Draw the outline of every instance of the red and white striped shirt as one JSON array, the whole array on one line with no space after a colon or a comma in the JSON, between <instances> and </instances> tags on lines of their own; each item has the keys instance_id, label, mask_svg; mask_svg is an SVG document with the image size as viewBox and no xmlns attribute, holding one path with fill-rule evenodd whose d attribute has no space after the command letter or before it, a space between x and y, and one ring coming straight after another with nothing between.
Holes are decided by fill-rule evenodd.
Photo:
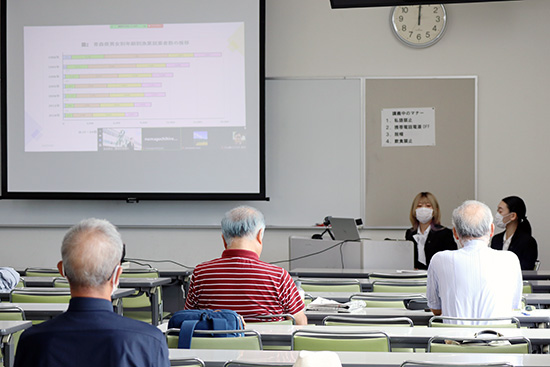
<instances>
[{"instance_id":1,"label":"red and white striped shirt","mask_svg":"<svg viewBox=\"0 0 550 367\"><path fill-rule=\"evenodd\" d=\"M287 313L293 315L303 310L305 306L291 277L285 269L259 260L258 255L253 251L237 249L227 249L222 253L222 257L200 264L195 268L190 281L189 291L186 298L185 309L231 309L243 316L246 321L264 321L253 316L262 315Z\"/></svg>"}]
</instances>

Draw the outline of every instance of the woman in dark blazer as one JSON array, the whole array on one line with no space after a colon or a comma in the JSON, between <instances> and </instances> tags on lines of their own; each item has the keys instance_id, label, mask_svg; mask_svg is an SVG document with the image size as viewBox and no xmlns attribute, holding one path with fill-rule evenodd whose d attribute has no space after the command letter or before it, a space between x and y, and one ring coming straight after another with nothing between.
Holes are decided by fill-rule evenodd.
<instances>
[{"instance_id":1,"label":"woman in dark blazer","mask_svg":"<svg viewBox=\"0 0 550 367\"><path fill-rule=\"evenodd\" d=\"M499 203L495 217L495 226L506 230L492 237L491 248L498 250L506 250L514 252L519 258L522 270L534 270L536 261L538 257L538 248L536 240L531 235L531 226L526 216L526 206L523 200L516 196L510 196L505 198Z\"/></svg>"},{"instance_id":2,"label":"woman in dark blazer","mask_svg":"<svg viewBox=\"0 0 550 367\"><path fill-rule=\"evenodd\" d=\"M426 270L434 254L440 251L447 250L456 250L457 246L454 240L453 235L451 230L441 225L440 220L440 211L438 202L434 195L428 192L422 192L417 195L413 201L409 217L412 227L406 231L405 239L414 242L414 268L419 269Z\"/></svg>"}]
</instances>

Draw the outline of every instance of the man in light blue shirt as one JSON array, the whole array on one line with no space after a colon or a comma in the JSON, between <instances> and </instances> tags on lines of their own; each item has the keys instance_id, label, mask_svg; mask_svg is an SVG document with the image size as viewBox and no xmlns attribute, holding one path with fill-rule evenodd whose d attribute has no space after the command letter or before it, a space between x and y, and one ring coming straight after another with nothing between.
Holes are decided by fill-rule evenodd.
<instances>
[{"instance_id":1,"label":"man in light blue shirt","mask_svg":"<svg viewBox=\"0 0 550 367\"><path fill-rule=\"evenodd\" d=\"M15 288L20 280L20 276L18 272L12 268L8 267L0 267L0 291L4 292L8 292Z\"/></svg>"},{"instance_id":2,"label":"man in light blue shirt","mask_svg":"<svg viewBox=\"0 0 550 367\"><path fill-rule=\"evenodd\" d=\"M520 309L523 284L521 270L518 258L514 253L507 251L498 251L490 248L490 240L494 232L493 216L490 209L483 203L474 200L465 202L453 211L453 234L458 243L459 250L455 251L445 251L435 254L428 269L427 297L429 307L435 315L468 318L483 318L510 317L513 310Z\"/></svg>"}]
</instances>

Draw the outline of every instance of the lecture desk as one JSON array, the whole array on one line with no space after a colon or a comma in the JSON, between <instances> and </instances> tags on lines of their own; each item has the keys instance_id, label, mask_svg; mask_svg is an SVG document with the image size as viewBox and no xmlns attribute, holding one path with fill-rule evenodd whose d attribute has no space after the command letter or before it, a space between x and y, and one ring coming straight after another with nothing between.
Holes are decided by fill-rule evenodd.
<instances>
[{"instance_id":1,"label":"lecture desk","mask_svg":"<svg viewBox=\"0 0 550 367\"><path fill-rule=\"evenodd\" d=\"M189 286L189 280L193 270L192 268L184 268L180 266L174 266L153 264L155 268L159 271L159 276L164 278L166 277L171 278L171 282L163 286L162 290L163 294L163 304L164 310L172 313L183 309L185 302L185 295L187 294Z\"/></svg>"},{"instance_id":2,"label":"lecture desk","mask_svg":"<svg viewBox=\"0 0 550 367\"><path fill-rule=\"evenodd\" d=\"M171 278L164 278L120 278L119 285L120 288L129 288L144 292L149 296L151 305L153 325L157 325L160 318L159 301L158 296L159 298L158 292L151 292L155 288L167 284L171 282ZM52 287L55 277L21 277L25 280L25 285L29 287Z\"/></svg>"},{"instance_id":3,"label":"lecture desk","mask_svg":"<svg viewBox=\"0 0 550 367\"><path fill-rule=\"evenodd\" d=\"M267 323L248 325L247 328L259 332L264 345L282 345L291 346L292 333L296 330L312 330L321 331L325 330L338 332L383 331L389 336L392 348L426 348L430 338L436 336L442 336L462 338L473 338L474 334L480 331L490 329L498 332L507 337L523 336L529 339L533 346L542 346L550 344L550 332L548 329L506 328L492 328L488 325L483 325L473 328L447 327L410 327L366 326L340 326L286 325ZM494 336L488 335L487 338L494 338ZM548 356L550 366L550 355L549 358Z\"/></svg>"},{"instance_id":4,"label":"lecture desk","mask_svg":"<svg viewBox=\"0 0 550 367\"><path fill-rule=\"evenodd\" d=\"M5 342L6 336L9 336L21 330L27 329L32 326L31 321L0 321L0 335L2 338L2 353L4 360L4 367L12 367L14 362L14 347L12 338L7 338L8 342Z\"/></svg>"},{"instance_id":5,"label":"lecture desk","mask_svg":"<svg viewBox=\"0 0 550 367\"><path fill-rule=\"evenodd\" d=\"M404 276L405 277L409 274L426 273L426 271L422 271L389 269L338 269L316 268L296 268L289 271L290 275L295 277L312 278L355 278L359 279L364 278L368 278L370 274L374 272L379 273L386 273ZM523 276L523 280L550 280L550 270L524 270L522 272Z\"/></svg>"},{"instance_id":6,"label":"lecture desk","mask_svg":"<svg viewBox=\"0 0 550 367\"><path fill-rule=\"evenodd\" d=\"M320 311L306 311L305 313L308 319L308 322L312 324L321 325L324 318L328 316L339 316L346 315L355 317L372 318L409 317L415 325L427 325L430 318L434 316L431 311L419 310L413 310L393 308L363 308L353 312L348 312ZM513 311L511 315L519 320L522 326L529 327L533 327L539 324L550 324L550 309L537 309L528 312L518 311Z\"/></svg>"},{"instance_id":7,"label":"lecture desk","mask_svg":"<svg viewBox=\"0 0 550 367\"><path fill-rule=\"evenodd\" d=\"M393 293L371 292L354 293L352 292L308 292L305 294L310 296L314 299L320 297L342 303L348 302L350 297L353 295L358 295L382 297L398 297L408 301L412 299L419 300L426 300L426 295L423 293ZM522 295L527 305L532 305L538 308L547 308L550 304L550 293L526 293Z\"/></svg>"},{"instance_id":8,"label":"lecture desk","mask_svg":"<svg viewBox=\"0 0 550 367\"><path fill-rule=\"evenodd\" d=\"M68 309L68 303L0 303L0 311L4 307L16 306L20 308L24 311L26 319L29 320L45 320L50 319L64 312Z\"/></svg>"},{"instance_id":9,"label":"lecture desk","mask_svg":"<svg viewBox=\"0 0 550 367\"><path fill-rule=\"evenodd\" d=\"M507 362L516 367L549 367L549 355L537 354L488 354L466 353L458 355L453 353L407 353L393 352L389 353L373 352L336 352L339 356L343 367L398 367L406 360L425 361L436 363L488 363ZM290 367L296 360L300 351L278 351L228 350L180 349L169 349L169 359L173 363L180 359L198 358L204 361L207 367L223 367L224 363L230 360L261 363L267 367L271 363L287 363Z\"/></svg>"},{"instance_id":10,"label":"lecture desk","mask_svg":"<svg viewBox=\"0 0 550 367\"><path fill-rule=\"evenodd\" d=\"M136 290L129 288L124 289L118 288L111 296L112 300L117 300L132 295ZM34 289L42 291L47 291L51 289L53 292L66 291L67 293L71 292L66 288L57 288L39 287L33 288L29 287L19 288L22 289L30 289L30 290ZM5 303L0 303L0 307L4 305L8 306L13 303L9 303L10 299L10 291L6 292L0 292L0 300ZM114 311L122 316L123 313L123 303L121 302L114 305ZM63 309L66 310L66 307Z\"/></svg>"}]
</instances>

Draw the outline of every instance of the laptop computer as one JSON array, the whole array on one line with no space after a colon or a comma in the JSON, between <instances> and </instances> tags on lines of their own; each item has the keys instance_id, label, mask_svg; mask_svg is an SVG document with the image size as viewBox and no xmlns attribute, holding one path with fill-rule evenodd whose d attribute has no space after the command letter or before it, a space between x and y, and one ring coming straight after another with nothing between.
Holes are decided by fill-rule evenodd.
<instances>
[{"instance_id":1,"label":"laptop computer","mask_svg":"<svg viewBox=\"0 0 550 367\"><path fill-rule=\"evenodd\" d=\"M330 220L331 226L331 230L334 236L335 240L344 241L344 240L353 241L360 241L360 236L355 219L353 218L345 218L331 217Z\"/></svg>"}]
</instances>

